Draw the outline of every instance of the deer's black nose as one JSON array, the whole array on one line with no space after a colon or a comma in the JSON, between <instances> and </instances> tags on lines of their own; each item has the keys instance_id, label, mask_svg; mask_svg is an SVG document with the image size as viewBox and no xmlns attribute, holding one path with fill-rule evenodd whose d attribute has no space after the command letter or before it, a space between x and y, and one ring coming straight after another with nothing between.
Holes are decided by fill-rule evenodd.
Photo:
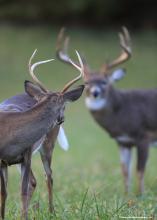
<instances>
[{"instance_id":1,"label":"deer's black nose","mask_svg":"<svg viewBox=\"0 0 157 220\"><path fill-rule=\"evenodd\" d=\"M94 98L97 98L99 95L99 91L95 90L95 92L94 90L92 94Z\"/></svg>"}]
</instances>

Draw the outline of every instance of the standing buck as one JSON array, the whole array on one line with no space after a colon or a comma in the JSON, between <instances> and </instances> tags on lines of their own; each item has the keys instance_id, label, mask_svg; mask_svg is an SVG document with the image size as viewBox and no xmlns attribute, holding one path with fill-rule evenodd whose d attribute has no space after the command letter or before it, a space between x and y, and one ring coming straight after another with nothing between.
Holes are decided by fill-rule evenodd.
<instances>
[{"instance_id":1,"label":"standing buck","mask_svg":"<svg viewBox=\"0 0 157 220\"><path fill-rule=\"evenodd\" d=\"M66 102L76 101L82 94L84 86L80 86L67 92L70 87L82 77L83 71L83 65L78 53L77 53L80 63L80 67L71 62L81 73L80 75L65 85L61 92L52 92L46 89L42 83L37 79L33 72L36 66L43 63L51 61L52 60L42 61L32 65L31 63L35 53L33 53L29 63L29 67L30 73L36 83L36 84L25 80L25 90L28 95L24 94L14 97L15 102L8 101L8 104L2 104L0 114L0 167L1 189L1 216L4 220L5 208L5 203L7 195L7 166L20 163L21 165L21 174L22 180L21 187L22 209L22 214L24 219L28 219L28 203L33 191L33 186L35 179L31 167L31 156L33 151L37 148L42 145L40 149L41 156L48 179L49 177L48 186L49 192L52 193L51 188L51 167L50 169L52 149L51 142L54 144L60 124L64 121L64 111ZM52 201L50 201L50 208L52 208Z\"/></svg>"},{"instance_id":2,"label":"standing buck","mask_svg":"<svg viewBox=\"0 0 157 220\"><path fill-rule=\"evenodd\" d=\"M111 71L112 69L128 60L131 56L130 38L127 29L123 27L123 32L119 34L120 38L120 45L122 50L118 58L108 63L103 64L99 72L92 72L86 62L84 60L84 78L86 94L85 103L95 121L104 129L108 132L111 137L115 139L119 147L122 172L124 177L125 191L128 192L130 183L130 177L131 171L130 167L131 161L131 151L133 146L136 146L137 152L137 166L138 186L138 190L141 194L144 189L144 172L148 156L149 146L153 144L157 139L157 89L143 90L135 90L125 91L113 88L113 83L121 79L125 75L125 71L122 69L118 69L112 72ZM71 65L67 51L68 45L68 37L64 38L64 32L62 29L58 36L57 49L57 57L64 62ZM63 42L63 48L61 47Z\"/></svg>"}]
</instances>

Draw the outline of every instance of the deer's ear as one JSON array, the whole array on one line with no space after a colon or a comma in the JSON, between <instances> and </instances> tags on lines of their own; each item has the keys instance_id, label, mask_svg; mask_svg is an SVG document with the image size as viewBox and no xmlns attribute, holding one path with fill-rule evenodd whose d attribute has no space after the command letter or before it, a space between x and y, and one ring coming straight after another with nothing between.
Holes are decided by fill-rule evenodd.
<instances>
[{"instance_id":1,"label":"deer's ear","mask_svg":"<svg viewBox=\"0 0 157 220\"><path fill-rule=\"evenodd\" d=\"M82 94L84 89L84 85L81 85L76 88L69 91L65 92L63 96L66 103L67 102L71 102L75 101L80 98L80 97Z\"/></svg>"},{"instance_id":2,"label":"deer's ear","mask_svg":"<svg viewBox=\"0 0 157 220\"><path fill-rule=\"evenodd\" d=\"M119 80L123 78L126 73L125 69L118 69L116 70L115 70L109 78L110 82L114 82Z\"/></svg>"},{"instance_id":3,"label":"deer's ear","mask_svg":"<svg viewBox=\"0 0 157 220\"><path fill-rule=\"evenodd\" d=\"M43 90L37 85L29 81L25 81L24 85L25 87L25 92L30 96L36 99L37 101L41 99L45 94Z\"/></svg>"}]
</instances>

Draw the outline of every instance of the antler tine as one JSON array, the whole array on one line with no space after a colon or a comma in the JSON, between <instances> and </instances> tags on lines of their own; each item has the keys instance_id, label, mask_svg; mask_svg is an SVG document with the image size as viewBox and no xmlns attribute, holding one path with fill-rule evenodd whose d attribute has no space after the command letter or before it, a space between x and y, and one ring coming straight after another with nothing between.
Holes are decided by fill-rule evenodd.
<instances>
[{"instance_id":1,"label":"antler tine","mask_svg":"<svg viewBox=\"0 0 157 220\"><path fill-rule=\"evenodd\" d=\"M66 84L62 90L61 93L65 93L72 85L84 76L84 66L80 55L78 51L76 49L76 54L77 54L80 66L75 63L70 59L70 62L78 71L79 69L80 75L75 78Z\"/></svg>"},{"instance_id":2,"label":"antler tine","mask_svg":"<svg viewBox=\"0 0 157 220\"><path fill-rule=\"evenodd\" d=\"M111 69L112 68L113 68L122 63L123 63L128 60L131 56L132 52L131 47L130 36L128 31L126 27L122 27L122 31L123 32L119 33L120 43L120 45L122 49L122 51L118 58L109 63L103 65L101 69L102 74L103 73L107 73L107 71Z\"/></svg>"},{"instance_id":3,"label":"antler tine","mask_svg":"<svg viewBox=\"0 0 157 220\"><path fill-rule=\"evenodd\" d=\"M65 30L65 28L62 28L59 33L57 40L56 50L56 54L59 60L63 61L63 62L72 65L70 66L75 66L73 65L74 63L78 66L81 64L78 63L73 61L73 64L72 63L71 61L72 61L69 55L68 54L68 48L70 39L69 36L64 36ZM81 60L82 64L83 62L84 68L84 80L87 80L89 77L89 71L90 73L89 67L87 63L83 57ZM63 44L63 49L62 47Z\"/></svg>"},{"instance_id":4,"label":"antler tine","mask_svg":"<svg viewBox=\"0 0 157 220\"><path fill-rule=\"evenodd\" d=\"M62 28L59 33L57 40L56 49L56 54L59 60L60 60L71 65L70 58L67 51L68 51L69 39L69 37L66 37L64 36L65 28ZM63 43L63 47L62 49L62 45Z\"/></svg>"},{"instance_id":5,"label":"antler tine","mask_svg":"<svg viewBox=\"0 0 157 220\"><path fill-rule=\"evenodd\" d=\"M122 46L123 50L127 52L129 57L128 58L130 57L132 53L131 46L130 47L131 43L131 39L128 31L126 27L122 27L123 33L124 34L120 33L119 34L121 48Z\"/></svg>"},{"instance_id":6,"label":"antler tine","mask_svg":"<svg viewBox=\"0 0 157 220\"><path fill-rule=\"evenodd\" d=\"M112 68L124 62L130 58L131 57L131 53L130 38L129 33L126 27L122 27L122 33L119 33L120 43L121 49L122 47L122 51L119 57L112 62L108 64L108 68Z\"/></svg>"},{"instance_id":7,"label":"antler tine","mask_svg":"<svg viewBox=\"0 0 157 220\"><path fill-rule=\"evenodd\" d=\"M37 62L33 64L32 65L32 61L37 51L37 48L33 53L29 60L29 72L35 83L38 84L46 93L48 91L44 85L43 86L43 82L42 84L35 75L34 72L34 70L38 65L46 63L54 60L55 59L50 59L42 61Z\"/></svg>"}]
</instances>

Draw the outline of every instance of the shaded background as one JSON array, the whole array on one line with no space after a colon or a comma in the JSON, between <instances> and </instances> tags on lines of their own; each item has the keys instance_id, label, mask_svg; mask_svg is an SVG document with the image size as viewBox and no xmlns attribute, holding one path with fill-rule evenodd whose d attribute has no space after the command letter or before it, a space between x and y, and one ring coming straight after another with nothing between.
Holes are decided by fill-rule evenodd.
<instances>
[{"instance_id":1,"label":"shaded background","mask_svg":"<svg viewBox=\"0 0 157 220\"><path fill-rule=\"evenodd\" d=\"M43 0L10 0L6 1L2 0L0 2L0 18L2 22L6 22L6 21L19 24L27 23L38 23L42 22L46 24L56 24L61 25L66 24L86 26L90 25L96 27L100 26L107 27L105 26L111 27L117 25L126 24L135 28L157 28L157 4L155 0L104 0L68 0L64 1L60 0Z\"/></svg>"},{"instance_id":2,"label":"shaded background","mask_svg":"<svg viewBox=\"0 0 157 220\"><path fill-rule=\"evenodd\" d=\"M131 59L121 66L127 68L127 73L124 79L117 83L115 86L123 89L142 88L157 88L157 70L156 66L157 60L157 9L156 2L152 0L147 1L113 0L74 0L60 1L20 0L18 1L12 0L0 1L0 101L24 91L23 83L25 79L31 80L28 73L28 61L35 48L39 49L34 61L45 59L55 58L55 48L57 35L62 25L67 27L67 33L70 37L69 53L72 58L77 59L74 50L76 49L85 55L89 64L92 69L99 69L102 64L107 60L111 60L118 56L120 52L118 33L123 25L127 26L131 35L133 54ZM69 220L80 219L117 219L116 215L136 215L140 216L144 213L148 216L157 214L156 200L157 196L157 171L156 173L157 162L156 158L157 152L155 148L151 148L146 174L146 188L144 196L141 198L136 197L135 170L136 162L135 148L133 152L134 161L132 193L127 196L123 195L123 182L120 169L118 148L114 140L109 137L108 134L98 127L94 122L84 104L84 95L76 103L70 104L66 107L64 127L70 144L69 152L64 153L56 143L53 159L54 191L54 200L56 211L57 219L65 219ZM40 80L50 89L55 90L59 90L78 73L77 71L67 65L56 60L53 62L39 67L36 72ZM30 208L31 219L53 219L48 215L47 206L47 193L41 161L38 154L33 157L33 168L38 184L36 193L34 195ZM19 190L20 178L16 169L13 165L9 170L9 188L7 208L7 219L12 220L19 219L20 201ZM34 201L39 201L40 205L40 211L34 213L33 208ZM128 206L129 200L133 201L133 205Z\"/></svg>"}]
</instances>

